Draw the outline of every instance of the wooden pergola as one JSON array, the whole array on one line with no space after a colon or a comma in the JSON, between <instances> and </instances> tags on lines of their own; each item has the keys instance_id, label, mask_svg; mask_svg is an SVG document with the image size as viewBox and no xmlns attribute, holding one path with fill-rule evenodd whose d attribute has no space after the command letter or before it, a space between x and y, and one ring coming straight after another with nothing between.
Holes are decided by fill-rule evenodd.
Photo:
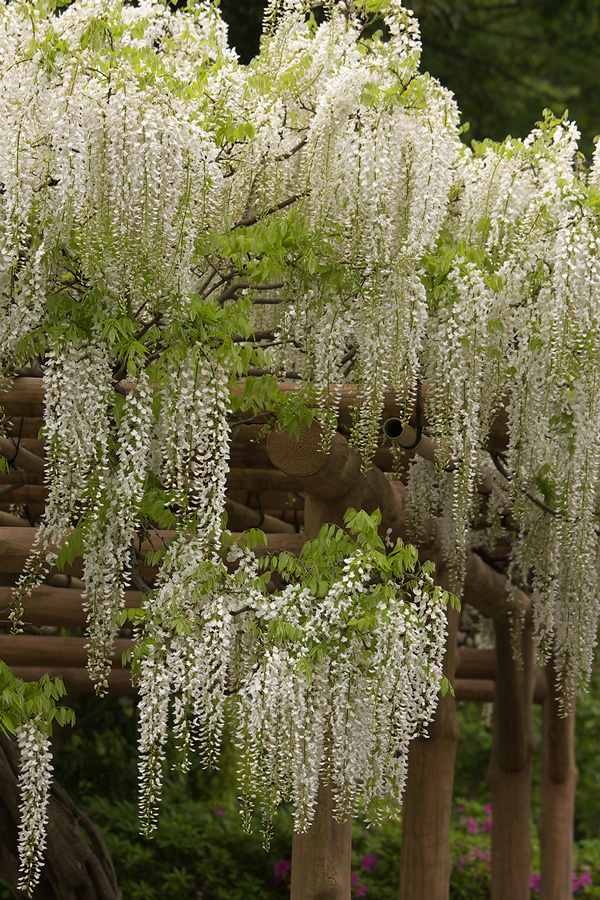
<instances>
[{"instance_id":1,"label":"wooden pergola","mask_svg":"<svg viewBox=\"0 0 600 900\"><path fill-rule=\"evenodd\" d=\"M543 705L541 812L539 827L542 855L541 900L563 900L571 896L573 821L576 776L573 741L574 711L561 718L554 667L537 671L529 597L522 591L510 591L501 566L468 548L463 602L493 621L496 649L481 650L458 645L459 615L450 610L445 672L455 691L439 700L438 714L427 735L412 742L403 812L403 834L400 867L401 900L445 900L450 872L449 835L455 755L459 736L455 702L494 702L493 747L488 773L493 803L492 860L492 900L526 900L531 859L530 832L530 795L533 756L532 703ZM301 428L300 441L275 431L264 440L261 425L233 422L227 508L232 531L259 527L267 533L269 548L296 551L326 522L341 525L347 508L381 509L383 530L408 540L404 485L387 475L395 468L391 443L382 438L371 469L362 475L360 459L342 433L350 423L354 394L350 388L342 394L339 431L325 452L318 428ZM9 471L0 473L0 610L9 607L12 588L27 561L45 503L43 421L43 388L39 377L20 376L0 398L8 423L5 437L0 438L0 453L9 460ZM44 672L62 677L69 693L93 689L87 676L80 559L71 566L51 573L25 603L26 633L10 636L6 613L0 638L0 657L24 680L38 679ZM326 870L329 887L328 900L349 900L348 825L332 821L327 788L321 788L316 821L306 834L294 836L296 865L292 873L292 898L316 898ZM130 673L121 666L121 653L132 644L126 631L116 642L111 690L131 693ZM419 548L421 560L433 559L439 582L447 587L448 574L442 557L438 522L432 522L432 542ZM503 449L506 425L500 415L492 430L491 442ZM521 619L520 654L514 655L512 622ZM397 415L396 399L390 391L382 417ZM134 589L126 591L126 605L140 605L142 594ZM156 571L142 566L143 579L151 584ZM173 533L163 532L153 537L168 541ZM67 638L56 633L67 627L72 633ZM295 390L294 384L282 384L281 390Z\"/></svg>"}]
</instances>

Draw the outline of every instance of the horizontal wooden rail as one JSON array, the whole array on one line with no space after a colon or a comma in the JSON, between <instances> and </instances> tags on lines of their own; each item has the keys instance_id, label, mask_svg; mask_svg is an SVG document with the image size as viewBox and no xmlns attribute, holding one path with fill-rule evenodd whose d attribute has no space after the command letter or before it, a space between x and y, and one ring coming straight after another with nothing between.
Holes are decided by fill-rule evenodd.
<instances>
[{"instance_id":1,"label":"horizontal wooden rail","mask_svg":"<svg viewBox=\"0 0 600 900\"><path fill-rule=\"evenodd\" d=\"M41 378L27 377L16 377L7 391L0 392L0 404L8 416L31 417L37 418L43 416L43 408L44 390ZM339 411L339 421L349 426L353 420L353 411L361 399L354 384L353 385L332 386L332 399ZM497 416L490 432L489 447L495 452L500 452L506 449L507 416L502 409ZM382 420L398 415L401 403L396 390L389 389L385 392L382 413ZM281 382L278 388L284 394L299 390L299 385L295 382ZM427 397L428 389L426 384L421 389L421 402L426 416L420 424L426 426ZM241 393L244 387L241 381L233 393ZM416 423L411 418L411 425Z\"/></svg>"},{"instance_id":2,"label":"horizontal wooden rail","mask_svg":"<svg viewBox=\"0 0 600 900\"><path fill-rule=\"evenodd\" d=\"M495 681L490 679L479 679L463 678L454 680L453 687L457 701L465 701L491 703L495 702ZM547 684L545 676L541 674L536 677L534 688L533 702L539 704L543 703L547 694Z\"/></svg>"},{"instance_id":3,"label":"horizontal wooden rail","mask_svg":"<svg viewBox=\"0 0 600 900\"><path fill-rule=\"evenodd\" d=\"M0 635L0 657L9 665L84 666L86 658L85 645L87 641L85 637L66 637L22 634L14 635ZM464 693L467 683L472 686L468 689L474 694L480 689L483 698L489 687L494 684L495 654L493 667L490 655L494 651L465 649L460 649L459 654L459 664L455 683ZM129 639L118 639L115 646L115 651L120 660L120 654L133 644ZM127 605L134 605L141 598L132 591ZM74 609L74 598L67 596L66 601L70 609ZM545 677L541 674L539 689L545 682ZM61 598L70 592L66 589L59 594ZM56 594L62 589L52 589ZM77 595L76 590L70 593Z\"/></svg>"},{"instance_id":4,"label":"horizontal wooden rail","mask_svg":"<svg viewBox=\"0 0 600 900\"><path fill-rule=\"evenodd\" d=\"M81 692L89 693L93 691L93 685L85 668L81 667L51 666L47 667L15 665L11 667L14 675L26 681L38 681L46 672L53 678L58 676L62 678L68 693L73 694ZM457 680L454 685L455 696L458 702L469 702L490 703L494 701L494 682L487 680L474 681L468 680ZM114 668L109 677L110 690L115 693L134 693L129 670L120 668ZM541 675L536 681L534 696L534 703L543 703L547 690L545 679Z\"/></svg>"},{"instance_id":5,"label":"horizontal wooden rail","mask_svg":"<svg viewBox=\"0 0 600 900\"><path fill-rule=\"evenodd\" d=\"M16 666L11 669L15 676L25 681L38 681L46 672L52 678L61 676L68 694L85 693L90 693L94 691L94 686L89 677L87 669L80 667L51 667L47 670L38 666ZM136 689L132 686L130 670L122 669L113 669L108 677L110 692L122 694L134 694Z\"/></svg>"},{"instance_id":6,"label":"horizontal wooden rail","mask_svg":"<svg viewBox=\"0 0 600 900\"><path fill-rule=\"evenodd\" d=\"M0 572L9 573L21 573L30 554L37 528L6 527L0 529ZM290 533L271 533L267 537L267 547L258 546L254 549L258 556L271 552L278 552L285 549L293 553L298 553L306 540L304 534ZM175 533L171 531L158 531L150 534L152 541L145 541L142 545L141 552L145 554L153 550L159 549L163 543L168 544L173 538ZM74 560L73 565L65 567L64 572L78 576L82 574L82 562L79 558ZM144 570L152 575L153 571L141 565L140 568L144 576Z\"/></svg>"},{"instance_id":7,"label":"horizontal wooden rail","mask_svg":"<svg viewBox=\"0 0 600 900\"><path fill-rule=\"evenodd\" d=\"M18 666L28 666L41 667L46 671L51 668L71 668L76 667L85 668L87 661L87 638L21 634L13 635L0 635L0 657L9 667ZM122 653L133 647L133 640L124 638L119 638L115 640L113 665L117 668L122 668Z\"/></svg>"},{"instance_id":8,"label":"horizontal wooden rail","mask_svg":"<svg viewBox=\"0 0 600 900\"><path fill-rule=\"evenodd\" d=\"M55 587L44 584L36 588L29 597L24 598L23 603L24 609L23 622L38 627L51 626L74 627L84 627L86 620L86 616L82 607L82 597L81 590L67 587ZM125 608L139 607L142 600L142 592L133 590L125 591ZM9 587L0 587L0 611L8 609L12 600L13 590Z\"/></svg>"}]
</instances>

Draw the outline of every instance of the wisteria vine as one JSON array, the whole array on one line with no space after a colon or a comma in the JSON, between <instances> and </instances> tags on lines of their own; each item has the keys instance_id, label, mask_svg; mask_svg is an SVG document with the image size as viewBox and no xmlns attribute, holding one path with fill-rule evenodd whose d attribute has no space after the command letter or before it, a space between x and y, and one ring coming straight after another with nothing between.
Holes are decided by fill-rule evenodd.
<instances>
[{"instance_id":1,"label":"wisteria vine","mask_svg":"<svg viewBox=\"0 0 600 900\"><path fill-rule=\"evenodd\" d=\"M331 778L340 815L401 792L407 742L430 714L439 677L440 598L425 576L412 586L412 603L371 579L378 567L350 549L320 587L304 587L302 571L288 560L290 583L280 594L269 594L254 556L230 547L229 571L223 559L223 520L231 418L236 404L291 419L275 385L275 377L294 378L330 423L343 384L354 384L359 399L351 439L368 467L377 444L384 393L391 388L406 419L416 384L427 385L426 420L437 458L410 466L408 487L415 529L441 515L443 550L459 593L467 541L484 545L504 536L512 545L508 579L531 591L539 652L553 655L566 683L589 675L600 609L599 551L600 149L589 167L578 164L576 125L548 114L526 138L466 147L460 140L459 113L451 93L419 68L419 23L399 2L326 2L318 25L308 0L270 0L260 54L249 66L239 65L217 6L202 0L183 13L155 0L77 0L62 11L54 3L1 0L0 23L0 380L7 382L16 368L36 360L44 367L48 504L30 561L17 588L12 618L19 624L21 598L56 564L83 555L90 673L100 693L105 689L126 586L133 579L147 594L137 627L136 670L141 698L142 822L153 828L173 696L172 722L181 752L215 763L227 710L238 724L242 780L250 806L260 792L267 824L280 796L292 797L299 829L310 823L319 776ZM140 568L145 537L171 529L178 535L150 555L159 572L155 585L144 584ZM490 452L490 435L499 414L507 423L505 445ZM374 605L367 628L347 624L365 598ZM292 706L298 711L295 730L281 730Z\"/></svg>"}]
</instances>

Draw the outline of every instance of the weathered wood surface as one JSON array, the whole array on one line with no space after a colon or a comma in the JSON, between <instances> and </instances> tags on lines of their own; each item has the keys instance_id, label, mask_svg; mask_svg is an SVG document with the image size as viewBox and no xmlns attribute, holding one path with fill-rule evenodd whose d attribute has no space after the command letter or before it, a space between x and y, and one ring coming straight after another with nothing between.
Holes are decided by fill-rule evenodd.
<instances>
[{"instance_id":1,"label":"weathered wood surface","mask_svg":"<svg viewBox=\"0 0 600 900\"><path fill-rule=\"evenodd\" d=\"M6 527L0 529L0 572L15 573L21 573L31 553L33 542L37 528ZM286 549L293 553L298 553L306 540L305 535L292 532L268 534L267 539L267 547L258 546L253 549L258 556ZM163 541L166 546L173 538L176 532L163 530L149 533L151 540L144 541L141 546L141 553L144 554L162 547ZM65 566L64 571L72 575L80 576L82 572L82 562L80 558L76 558L71 566ZM238 536L241 541L246 539L243 534ZM153 570L146 568L152 575ZM143 573L144 568L143 563L141 567Z\"/></svg>"},{"instance_id":2,"label":"weathered wood surface","mask_svg":"<svg viewBox=\"0 0 600 900\"><path fill-rule=\"evenodd\" d=\"M41 378L21 377L14 378L12 385L5 391L0 393L0 404L8 416L41 418L44 411L43 405L44 391ZM360 399L355 386L351 385L332 386L332 401L339 410L339 422L347 426L352 424L354 410ZM490 449L498 452L506 449L506 434L507 420L504 410L499 410L490 432ZM385 392L382 413L382 419L393 417L402 412L404 401L394 390L389 389ZM423 413L421 425L426 426L427 400L427 385L421 387L421 398ZM278 389L283 393L298 391L299 385L294 382L281 382ZM410 419L410 425L416 425L414 412ZM241 383L234 393L243 391L243 387Z\"/></svg>"}]
</instances>

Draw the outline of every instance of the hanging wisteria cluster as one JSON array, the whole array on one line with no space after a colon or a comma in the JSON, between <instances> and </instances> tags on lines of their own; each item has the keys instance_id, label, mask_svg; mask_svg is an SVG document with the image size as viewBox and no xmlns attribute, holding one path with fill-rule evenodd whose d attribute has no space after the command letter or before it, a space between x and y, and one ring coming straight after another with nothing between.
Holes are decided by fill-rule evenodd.
<instances>
[{"instance_id":1,"label":"hanging wisteria cluster","mask_svg":"<svg viewBox=\"0 0 600 900\"><path fill-rule=\"evenodd\" d=\"M229 540L213 558L200 565L195 547L178 547L176 552L192 565L187 580L180 569L177 581L160 591L139 628L136 661L139 669L141 733L140 742L141 770L140 815L147 834L155 827L170 716L185 768L191 748L205 765L217 765L226 715L240 755L239 777L245 823L249 828L254 807L260 805L266 837L280 801L292 800L296 829L303 832L312 822L320 779L331 783L337 816L341 821L359 809L371 822L398 811L406 778L408 746L415 734L423 732L435 711L442 682L448 594L433 583L429 568L418 568L416 548L398 543L388 556L376 530L381 516L349 511L346 517L347 532L325 525L316 539L306 544L298 560L286 552L271 562ZM274 569L289 582L283 590L267 590L267 580Z\"/></svg>"},{"instance_id":2,"label":"hanging wisteria cluster","mask_svg":"<svg viewBox=\"0 0 600 900\"><path fill-rule=\"evenodd\" d=\"M599 614L600 272L600 149L588 169L577 159L577 127L548 114L526 139L464 147L459 138L459 114L451 93L419 69L420 39L417 21L399 2L270 0L260 54L248 67L239 65L217 7L202 0L183 13L155 0L78 0L60 12L52 1L1 0L0 25L0 379L35 358L45 367L48 508L14 606L55 564L83 555L91 676L100 692L105 689L126 586L131 580L147 594L137 630L136 670L141 696L142 817L148 831L154 823L171 702L176 739L184 755L197 748L206 763L215 763L227 709L235 716L246 796L261 793L267 821L280 796L292 796L300 829L310 822L319 774L330 777L341 816L373 796L400 795L407 742L430 713L442 635L437 597L422 580L410 606L396 590L377 594L370 567L352 550L322 588L308 585L291 565L286 590L269 596L252 555L232 547L226 569L222 533L232 408L232 384L254 372L296 379L330 422L344 382L355 385L358 398L352 440L368 466L377 442L384 391L395 390L401 417L410 415L416 385L423 385L426 421L437 459L412 464L408 484L416 527L441 514L443 546L456 589L460 590L466 542L488 543L502 536L513 544L509 578L532 593L537 639L543 653L553 653L565 683L589 673ZM142 541L165 528L178 535L151 555L160 572L151 593L141 576ZM285 417L270 379L247 380L242 401ZM355 605L376 596L369 626L344 632ZM506 421L503 444L494 425Z\"/></svg>"},{"instance_id":3,"label":"hanging wisteria cluster","mask_svg":"<svg viewBox=\"0 0 600 900\"><path fill-rule=\"evenodd\" d=\"M47 809L49 798L49 790L53 767L51 763L52 757L49 737L40 728L40 723L34 718L16 729L16 737L20 753L20 769L18 786L21 798L21 822L19 831L18 848L20 863L19 879L17 889L29 895L38 881L43 864L43 853L46 842Z\"/></svg>"}]
</instances>

